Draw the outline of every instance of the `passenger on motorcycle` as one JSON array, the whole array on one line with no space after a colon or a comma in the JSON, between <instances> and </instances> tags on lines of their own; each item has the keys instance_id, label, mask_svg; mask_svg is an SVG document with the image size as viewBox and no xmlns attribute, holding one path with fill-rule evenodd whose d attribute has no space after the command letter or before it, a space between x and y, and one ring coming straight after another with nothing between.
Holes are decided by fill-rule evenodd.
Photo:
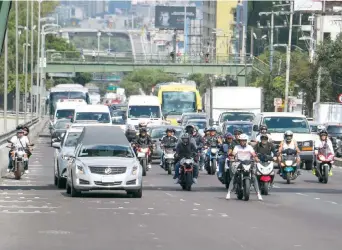
<instances>
[{"instance_id":1,"label":"passenger on motorcycle","mask_svg":"<svg viewBox=\"0 0 342 250\"><path fill-rule=\"evenodd\" d=\"M210 136L210 131L209 133L207 126L204 130L204 134L203 139L206 140L206 138Z\"/></svg>"},{"instance_id":2,"label":"passenger on motorcycle","mask_svg":"<svg viewBox=\"0 0 342 250\"><path fill-rule=\"evenodd\" d=\"M228 192L226 196L226 199L230 199L230 194L233 189L235 184L234 182L235 178L234 178L237 168L239 165L241 161L251 160L251 158L255 158L254 159L257 163L259 160L252 146L248 145L247 144L248 136L245 134L241 134L239 137L239 145L236 145L232 153L236 161L232 163L229 169L230 171L230 176L232 181L229 183ZM260 193L257 179L255 176L255 167L253 163L252 168L252 181L259 200L262 200L262 197Z\"/></svg>"},{"instance_id":3,"label":"passenger on motorcycle","mask_svg":"<svg viewBox=\"0 0 342 250\"><path fill-rule=\"evenodd\" d=\"M233 142L233 135L230 133L226 133L228 134L225 134L223 143L220 147L220 152L223 152L219 159L219 167L218 178L222 178L222 174L224 170L224 166L227 158L228 156L229 149L231 146Z\"/></svg>"},{"instance_id":4,"label":"passenger on motorcycle","mask_svg":"<svg viewBox=\"0 0 342 250\"><path fill-rule=\"evenodd\" d=\"M133 146L136 153L136 151L138 147L136 146L145 146L145 145L149 147L151 154L151 156L152 156L153 152L153 143L151 137L147 134L147 130L145 127L141 127L139 130L139 133L136 138L133 142ZM152 157L151 157L149 157L148 168L151 169Z\"/></svg>"},{"instance_id":5,"label":"passenger on motorcycle","mask_svg":"<svg viewBox=\"0 0 342 250\"><path fill-rule=\"evenodd\" d=\"M161 146L160 144L161 149L164 149L164 145L165 146L168 146L173 145L173 147L177 147L176 146L178 139L174 136L171 134L175 132L176 131L172 128L167 128L166 130L166 134L161 140ZM164 150L163 150L161 157L161 161L160 164L161 168L163 166L164 158Z\"/></svg>"},{"instance_id":6,"label":"passenger on motorcycle","mask_svg":"<svg viewBox=\"0 0 342 250\"><path fill-rule=\"evenodd\" d=\"M334 151L333 146L331 141L328 137L328 133L326 129L321 129L319 133L319 139L315 141L315 155L317 156L320 150L324 149L328 150L328 153L330 153L334 155ZM316 156L315 158L314 167L312 171L312 172L315 176L316 172L317 163L316 160ZM332 176L332 170L330 170L329 175L330 176Z\"/></svg>"},{"instance_id":7,"label":"passenger on motorcycle","mask_svg":"<svg viewBox=\"0 0 342 250\"><path fill-rule=\"evenodd\" d=\"M268 129L266 125L261 125L259 131L258 135L257 133L256 141L259 142L261 141L260 137L263 135L267 135L269 141L271 141L271 135L272 134L268 133Z\"/></svg>"},{"instance_id":8,"label":"passenger on motorcycle","mask_svg":"<svg viewBox=\"0 0 342 250\"><path fill-rule=\"evenodd\" d=\"M30 144L28 139L27 136L24 135L24 130L20 129L18 130L17 131L17 135L12 137L10 141L11 141L11 145L17 147L23 147L26 151ZM11 155L11 154L13 150L11 149L9 153L9 162L7 172L11 172L13 165L12 166L13 161ZM27 174L29 173L27 163L26 163L24 167L25 167L25 174Z\"/></svg>"},{"instance_id":9,"label":"passenger on motorcycle","mask_svg":"<svg viewBox=\"0 0 342 250\"><path fill-rule=\"evenodd\" d=\"M186 133L181 136L181 143L178 143L176 149L176 159L175 159L177 163L175 165L175 174L173 178L174 180L175 178L175 184L179 184L179 179L180 161L184 158L192 158L192 159L196 156L197 152L196 146L195 146L193 142L191 142L190 135ZM193 182L196 184L197 182L198 172L198 168L197 164L194 164Z\"/></svg>"},{"instance_id":10,"label":"passenger on motorcycle","mask_svg":"<svg viewBox=\"0 0 342 250\"><path fill-rule=\"evenodd\" d=\"M206 137L205 143L204 141L205 146L209 147L214 144L219 145L223 144L222 143L222 139L217 135L217 132L215 128L213 127L212 127L208 129L209 133L209 135L210 136Z\"/></svg>"},{"instance_id":11,"label":"passenger on motorcycle","mask_svg":"<svg viewBox=\"0 0 342 250\"><path fill-rule=\"evenodd\" d=\"M240 128L234 130L234 138L229 149L228 155L232 155L230 154L232 153L234 148L236 145L240 145L239 138L240 135L244 133L243 132L242 129L238 129Z\"/></svg>"},{"instance_id":12,"label":"passenger on motorcycle","mask_svg":"<svg viewBox=\"0 0 342 250\"><path fill-rule=\"evenodd\" d=\"M276 149L273 143L269 141L269 138L267 134L262 134L260 137L260 142L257 143L254 148L256 155L260 154L270 156L272 156L274 161L278 160L277 159L276 155L277 155ZM273 185L274 179L273 180L271 184L272 185Z\"/></svg>"},{"instance_id":13,"label":"passenger on motorcycle","mask_svg":"<svg viewBox=\"0 0 342 250\"><path fill-rule=\"evenodd\" d=\"M300 172L300 155L299 157L300 151L297 143L293 138L293 132L291 131L286 131L284 134L284 141L281 142L279 148L278 154L279 154L278 162L279 166L280 166L281 166L282 158L282 154L281 156L282 151L288 149L292 149L297 151L297 156L296 160L297 166L297 173L299 176ZM278 173L278 174L282 175L282 168L280 167Z\"/></svg>"},{"instance_id":14,"label":"passenger on motorcycle","mask_svg":"<svg viewBox=\"0 0 342 250\"><path fill-rule=\"evenodd\" d=\"M199 152L200 156L198 160L199 162L199 166L202 166L203 170L204 168L204 155L203 153L204 141L203 137L199 134L198 130L199 130L197 126L194 126L194 129L192 137L193 137L196 143L197 151Z\"/></svg>"}]
</instances>

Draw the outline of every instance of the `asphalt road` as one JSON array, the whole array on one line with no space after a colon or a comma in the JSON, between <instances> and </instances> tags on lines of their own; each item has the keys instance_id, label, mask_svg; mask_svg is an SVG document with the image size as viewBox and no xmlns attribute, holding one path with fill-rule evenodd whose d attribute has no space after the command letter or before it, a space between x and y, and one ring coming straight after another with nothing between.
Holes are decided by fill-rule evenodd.
<instances>
[{"instance_id":1,"label":"asphalt road","mask_svg":"<svg viewBox=\"0 0 342 250\"><path fill-rule=\"evenodd\" d=\"M65 194L65 190L57 190L53 184L53 150L49 145L49 138L38 138L30 164L31 173L18 182L8 177L0 181L0 223L2 229L0 235L1 249L12 250L56 250L64 249L83 250L106 249L131 250L145 250L162 249L166 250L183 249L215 250L228 249L236 250L240 249L261 250L267 249L286 250L294 249L309 250L340 250L342 245L341 233L342 219L342 200L341 191L342 173L341 169L335 169L334 175L328 184L320 184L309 172L305 172L292 184L288 185L278 178L276 185L269 196L264 196L264 201L257 201L255 193L248 202L236 200L235 196L229 201L225 200L226 189L218 182L216 177L201 173L198 184L194 186L192 192L182 191L180 186L173 184L173 179L155 164L144 181L143 199L128 198L124 192L105 193L87 193L78 198L71 198Z\"/></svg>"}]
</instances>

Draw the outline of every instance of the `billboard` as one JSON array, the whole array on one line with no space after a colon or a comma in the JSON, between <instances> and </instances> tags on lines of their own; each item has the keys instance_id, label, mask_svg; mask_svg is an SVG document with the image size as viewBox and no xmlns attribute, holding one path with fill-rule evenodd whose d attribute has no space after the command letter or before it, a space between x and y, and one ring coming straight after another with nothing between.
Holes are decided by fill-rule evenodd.
<instances>
[{"instance_id":1,"label":"billboard","mask_svg":"<svg viewBox=\"0 0 342 250\"><path fill-rule=\"evenodd\" d=\"M171 29L184 30L184 17L185 7L183 6L156 6L155 11L155 28L167 29ZM190 19L195 19L196 17L196 7L186 7L186 17Z\"/></svg>"}]
</instances>

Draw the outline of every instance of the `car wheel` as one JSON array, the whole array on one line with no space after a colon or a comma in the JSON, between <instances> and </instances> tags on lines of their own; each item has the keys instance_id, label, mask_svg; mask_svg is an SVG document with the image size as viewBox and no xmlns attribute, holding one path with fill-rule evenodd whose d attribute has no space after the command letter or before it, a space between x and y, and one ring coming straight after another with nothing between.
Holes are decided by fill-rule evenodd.
<instances>
[{"instance_id":1,"label":"car wheel","mask_svg":"<svg viewBox=\"0 0 342 250\"><path fill-rule=\"evenodd\" d=\"M142 198L142 188L141 188L138 190L133 192L132 195L133 198Z\"/></svg>"},{"instance_id":2,"label":"car wheel","mask_svg":"<svg viewBox=\"0 0 342 250\"><path fill-rule=\"evenodd\" d=\"M73 183L73 177L71 173L71 188L70 186L71 191L70 193L71 197L79 197L81 194L81 192L75 189Z\"/></svg>"},{"instance_id":3,"label":"car wheel","mask_svg":"<svg viewBox=\"0 0 342 250\"><path fill-rule=\"evenodd\" d=\"M61 178L59 170L59 169L58 167L57 174L58 174L57 181L57 186L60 190L61 189L65 188L66 183L64 178Z\"/></svg>"},{"instance_id":4,"label":"car wheel","mask_svg":"<svg viewBox=\"0 0 342 250\"><path fill-rule=\"evenodd\" d=\"M69 184L68 185L68 181L66 181L66 193L70 195L71 193L71 188Z\"/></svg>"}]
</instances>

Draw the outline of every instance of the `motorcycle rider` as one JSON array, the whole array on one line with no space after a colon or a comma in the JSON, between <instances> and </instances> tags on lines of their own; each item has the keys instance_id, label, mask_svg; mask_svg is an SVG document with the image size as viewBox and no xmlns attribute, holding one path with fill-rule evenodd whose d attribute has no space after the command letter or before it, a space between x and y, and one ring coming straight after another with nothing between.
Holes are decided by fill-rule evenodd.
<instances>
[{"instance_id":1,"label":"motorcycle rider","mask_svg":"<svg viewBox=\"0 0 342 250\"><path fill-rule=\"evenodd\" d=\"M220 156L219 161L219 165L218 178L222 178L222 174L224 170L224 166L227 158L228 157L228 153L229 149L231 146L233 142L233 135L230 133L226 133L224 137L224 141L220 148L220 151L223 152L223 155Z\"/></svg>"},{"instance_id":2,"label":"motorcycle rider","mask_svg":"<svg viewBox=\"0 0 342 250\"><path fill-rule=\"evenodd\" d=\"M258 135L257 133L256 141L259 142L261 141L260 138L262 135L267 135L269 141L271 141L271 135L272 134L268 133L268 129L266 125L261 125L259 131Z\"/></svg>"},{"instance_id":3,"label":"motorcycle rider","mask_svg":"<svg viewBox=\"0 0 342 250\"><path fill-rule=\"evenodd\" d=\"M326 149L327 147L328 152L334 155L334 151L333 146L331 141L328 137L328 133L326 129L321 129L319 133L319 139L316 140L314 146L315 144L315 155L316 157L321 149ZM313 174L316 175L316 171L317 165L316 158L315 156L314 167L312 171ZM330 169L329 176L332 176L332 169Z\"/></svg>"},{"instance_id":4,"label":"motorcycle rider","mask_svg":"<svg viewBox=\"0 0 342 250\"><path fill-rule=\"evenodd\" d=\"M151 137L147 134L147 130L146 127L142 126L139 130L139 133L133 143L135 151L137 150L137 145L141 146L145 145L149 147L151 154L149 158L148 158L149 160L148 164L148 168L151 169L152 158L151 156L153 153L153 143Z\"/></svg>"},{"instance_id":5,"label":"motorcycle rider","mask_svg":"<svg viewBox=\"0 0 342 250\"><path fill-rule=\"evenodd\" d=\"M201 166L202 171L204 168L204 156L203 151L204 141L203 137L199 134L199 128L196 126L194 126L194 129L192 137L193 137L196 143L197 150L200 154L199 161L199 166Z\"/></svg>"},{"instance_id":6,"label":"motorcycle rider","mask_svg":"<svg viewBox=\"0 0 342 250\"><path fill-rule=\"evenodd\" d=\"M236 179L234 178L236 171L236 170L240 163L240 161L251 160L251 158L255 158L254 159L257 163L259 160L252 146L251 146L247 144L248 136L245 134L241 134L239 137L239 145L235 146L233 151L232 154L237 161L232 163L230 169L230 174L231 180L232 180ZM252 180L254 187L256 193L259 200L263 200L259 190L258 182L255 176L255 169L253 164L252 166ZM226 196L226 199L230 200L230 194L234 187L234 181L229 182L228 192Z\"/></svg>"},{"instance_id":7,"label":"motorcycle rider","mask_svg":"<svg viewBox=\"0 0 342 250\"><path fill-rule=\"evenodd\" d=\"M11 141L11 145L15 146L16 147L21 147L25 149L26 150L30 144L28 139L24 134L24 130L20 129L18 130L17 131L17 135L12 137L10 141ZM13 167L13 160L11 156L11 154L13 150L11 149L9 153L9 162L7 172L10 173ZM25 174L27 174L29 173L27 163L26 163L24 167L25 169Z\"/></svg>"},{"instance_id":8,"label":"motorcycle rider","mask_svg":"<svg viewBox=\"0 0 342 250\"><path fill-rule=\"evenodd\" d=\"M300 167L300 155L299 157L300 151L297 143L293 138L293 132L289 130L284 133L284 139L280 144L278 153L279 155L279 167L280 165L281 167L282 157L282 151L288 149L292 149L297 151L297 156L296 160L297 166L297 174L299 175L301 174L299 169ZM280 167L278 173L278 174L282 175L282 168Z\"/></svg>"},{"instance_id":9,"label":"motorcycle rider","mask_svg":"<svg viewBox=\"0 0 342 250\"><path fill-rule=\"evenodd\" d=\"M205 143L204 141L205 146L209 146L209 147L213 144L220 145L222 144L222 140L221 137L218 136L217 133L216 129L213 127L211 127L208 129L209 135L210 136L206 137Z\"/></svg>"},{"instance_id":10,"label":"motorcycle rider","mask_svg":"<svg viewBox=\"0 0 342 250\"><path fill-rule=\"evenodd\" d=\"M191 138L189 134L186 133L181 136L181 143L178 143L176 149L176 155L175 174L173 178L174 180L175 178L175 184L179 184L179 177L180 161L184 158L193 158L196 156L197 152L196 146L194 144L191 140ZM197 164L194 164L193 182L196 184L197 182L198 172L198 168Z\"/></svg>"},{"instance_id":11,"label":"motorcycle rider","mask_svg":"<svg viewBox=\"0 0 342 250\"><path fill-rule=\"evenodd\" d=\"M176 131L172 128L167 128L166 131L166 135L162 137L160 146L163 150L164 146L172 145L176 146L178 139L174 136L171 134L175 132ZM164 158L164 149L162 152L160 165L161 167L163 166Z\"/></svg>"},{"instance_id":12,"label":"motorcycle rider","mask_svg":"<svg viewBox=\"0 0 342 250\"><path fill-rule=\"evenodd\" d=\"M273 143L268 140L270 139L267 134L262 134L260 137L260 142L257 143L254 148L256 155L260 154L270 156L272 156L274 161L278 160L277 159L276 154L276 149ZM272 180L271 186L273 186L274 181L274 177Z\"/></svg>"}]
</instances>

